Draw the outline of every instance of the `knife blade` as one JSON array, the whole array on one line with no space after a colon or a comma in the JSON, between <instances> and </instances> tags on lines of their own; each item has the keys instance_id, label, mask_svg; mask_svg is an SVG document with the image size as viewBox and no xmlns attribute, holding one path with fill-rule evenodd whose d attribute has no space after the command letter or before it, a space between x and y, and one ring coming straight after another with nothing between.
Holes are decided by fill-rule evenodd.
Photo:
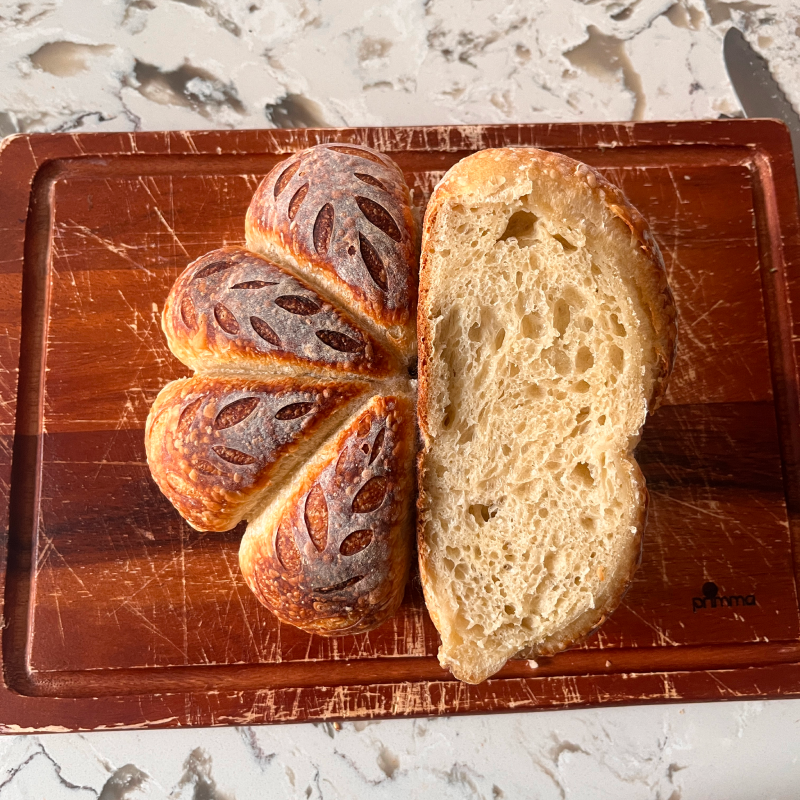
<instances>
[{"instance_id":1,"label":"knife blade","mask_svg":"<svg viewBox=\"0 0 800 800\"><path fill-rule=\"evenodd\" d=\"M800 117L772 75L764 58L754 51L738 28L731 27L724 37L723 50L725 65L737 96L747 117L759 117L778 118L786 124L789 130L792 143L798 187L800 187Z\"/></svg>"}]
</instances>

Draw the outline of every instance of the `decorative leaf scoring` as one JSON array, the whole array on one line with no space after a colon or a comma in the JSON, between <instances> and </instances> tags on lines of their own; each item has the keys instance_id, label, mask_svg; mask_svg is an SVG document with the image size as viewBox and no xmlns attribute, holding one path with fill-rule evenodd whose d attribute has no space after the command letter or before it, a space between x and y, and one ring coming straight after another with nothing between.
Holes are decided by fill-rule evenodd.
<instances>
[{"instance_id":1,"label":"decorative leaf scoring","mask_svg":"<svg viewBox=\"0 0 800 800\"><path fill-rule=\"evenodd\" d=\"M366 548L371 543L373 536L373 532L369 529L362 529L354 532L347 536L340 546L340 554L347 556L352 556Z\"/></svg>"},{"instance_id":2,"label":"decorative leaf scoring","mask_svg":"<svg viewBox=\"0 0 800 800\"><path fill-rule=\"evenodd\" d=\"M196 470L202 473L210 475L214 475L219 474L219 470L206 460L202 459L198 459L197 461L193 462L193 465Z\"/></svg>"},{"instance_id":3,"label":"decorative leaf scoring","mask_svg":"<svg viewBox=\"0 0 800 800\"><path fill-rule=\"evenodd\" d=\"M199 407L202 402L203 398L199 397L187 405L181 413L176 428L177 434L186 435L189 430Z\"/></svg>"},{"instance_id":4,"label":"decorative leaf scoring","mask_svg":"<svg viewBox=\"0 0 800 800\"><path fill-rule=\"evenodd\" d=\"M274 197L277 199L280 194L286 187L294 176L300 166L300 160L297 160L282 172L275 184L274 189Z\"/></svg>"},{"instance_id":5,"label":"decorative leaf scoring","mask_svg":"<svg viewBox=\"0 0 800 800\"><path fill-rule=\"evenodd\" d=\"M316 332L316 336L325 344L333 349L341 352L358 353L362 352L365 348L365 344L347 335L334 331L324 329Z\"/></svg>"},{"instance_id":6,"label":"decorative leaf scoring","mask_svg":"<svg viewBox=\"0 0 800 800\"><path fill-rule=\"evenodd\" d=\"M313 591L320 594L326 594L343 590L352 586L363 580L364 576L360 575L361 576L355 576L331 587L315 589Z\"/></svg>"},{"instance_id":7,"label":"decorative leaf scoring","mask_svg":"<svg viewBox=\"0 0 800 800\"><path fill-rule=\"evenodd\" d=\"M192 280L196 280L208 277L211 275L224 271L232 267L233 265L231 261L219 260L206 265L199 269L194 275Z\"/></svg>"},{"instance_id":8,"label":"decorative leaf scoring","mask_svg":"<svg viewBox=\"0 0 800 800\"><path fill-rule=\"evenodd\" d=\"M326 255L331 241L335 218L334 209L330 203L326 203L320 210L315 221L313 231L313 240L317 253L322 256Z\"/></svg>"},{"instance_id":9,"label":"decorative leaf scoring","mask_svg":"<svg viewBox=\"0 0 800 800\"><path fill-rule=\"evenodd\" d=\"M343 145L331 145L328 149L337 152L362 158L384 166L387 166L380 158L380 157L368 151L359 149L360 148Z\"/></svg>"},{"instance_id":10,"label":"decorative leaf scoring","mask_svg":"<svg viewBox=\"0 0 800 800\"><path fill-rule=\"evenodd\" d=\"M276 347L280 347L281 343L280 339L273 329L263 320L256 316L250 316L250 322L253 329L259 337Z\"/></svg>"},{"instance_id":11,"label":"decorative leaf scoring","mask_svg":"<svg viewBox=\"0 0 800 800\"><path fill-rule=\"evenodd\" d=\"M230 288L237 289L259 289L271 286L277 285L277 282L271 282L256 280L239 283Z\"/></svg>"},{"instance_id":12,"label":"decorative leaf scoring","mask_svg":"<svg viewBox=\"0 0 800 800\"><path fill-rule=\"evenodd\" d=\"M222 459L236 465L251 465L256 463L257 459L251 455L240 451L222 446L215 446L211 449Z\"/></svg>"},{"instance_id":13,"label":"decorative leaf scoring","mask_svg":"<svg viewBox=\"0 0 800 800\"><path fill-rule=\"evenodd\" d=\"M328 508L324 493L319 484L315 484L308 494L305 507L305 522L310 537L318 552L322 552L326 548L328 529Z\"/></svg>"},{"instance_id":14,"label":"decorative leaf scoring","mask_svg":"<svg viewBox=\"0 0 800 800\"><path fill-rule=\"evenodd\" d=\"M233 402L224 407L219 413L215 419L214 424L214 428L218 430L229 428L242 422L251 415L259 404L259 399L255 397L241 399Z\"/></svg>"},{"instance_id":15,"label":"decorative leaf scoring","mask_svg":"<svg viewBox=\"0 0 800 800\"><path fill-rule=\"evenodd\" d=\"M346 472L348 468L348 464L347 451L342 451L337 460L335 468L335 473L337 477L342 477Z\"/></svg>"},{"instance_id":16,"label":"decorative leaf scoring","mask_svg":"<svg viewBox=\"0 0 800 800\"><path fill-rule=\"evenodd\" d=\"M180 312L182 320L187 327L191 329L197 329L197 317L194 303L189 295L184 295L180 303Z\"/></svg>"},{"instance_id":17,"label":"decorative leaf scoring","mask_svg":"<svg viewBox=\"0 0 800 800\"><path fill-rule=\"evenodd\" d=\"M282 420L292 420L305 416L313 411L316 407L315 402L299 402L284 406L276 412L275 419Z\"/></svg>"},{"instance_id":18,"label":"decorative leaf scoring","mask_svg":"<svg viewBox=\"0 0 800 800\"><path fill-rule=\"evenodd\" d=\"M215 318L219 326L227 333L233 335L238 334L240 329L237 321L232 312L225 306L221 303L217 303L214 308L214 312Z\"/></svg>"},{"instance_id":19,"label":"decorative leaf scoring","mask_svg":"<svg viewBox=\"0 0 800 800\"><path fill-rule=\"evenodd\" d=\"M369 460L369 464L373 463L382 450L384 442L386 430L385 428L381 428L375 439Z\"/></svg>"},{"instance_id":20,"label":"decorative leaf scoring","mask_svg":"<svg viewBox=\"0 0 800 800\"><path fill-rule=\"evenodd\" d=\"M372 424L372 420L370 414L368 413L363 415L359 421L357 430L357 434L360 438L368 435L371 429Z\"/></svg>"},{"instance_id":21,"label":"decorative leaf scoring","mask_svg":"<svg viewBox=\"0 0 800 800\"><path fill-rule=\"evenodd\" d=\"M288 216L290 220L294 219L308 192L310 184L306 183L298 189L291 199L288 206Z\"/></svg>"},{"instance_id":22,"label":"decorative leaf scoring","mask_svg":"<svg viewBox=\"0 0 800 800\"><path fill-rule=\"evenodd\" d=\"M302 562L300 554L294 540L291 523L285 520L279 527L276 539L276 552L279 560L285 569L291 573L296 573L302 568Z\"/></svg>"},{"instance_id":23,"label":"decorative leaf scoring","mask_svg":"<svg viewBox=\"0 0 800 800\"><path fill-rule=\"evenodd\" d=\"M296 315L307 316L315 314L320 311L320 306L315 302L309 298L297 295L283 295L276 298L275 302L278 306L291 313Z\"/></svg>"},{"instance_id":24,"label":"decorative leaf scoring","mask_svg":"<svg viewBox=\"0 0 800 800\"><path fill-rule=\"evenodd\" d=\"M352 509L354 513L368 513L376 510L382 504L388 490L388 479L384 476L375 476L366 482L355 496L352 505Z\"/></svg>"},{"instance_id":25,"label":"decorative leaf scoring","mask_svg":"<svg viewBox=\"0 0 800 800\"><path fill-rule=\"evenodd\" d=\"M396 242L400 242L402 237L400 230L390 213L380 204L368 198L356 195L355 199L358 206L368 221L381 230L388 236Z\"/></svg>"},{"instance_id":26,"label":"decorative leaf scoring","mask_svg":"<svg viewBox=\"0 0 800 800\"><path fill-rule=\"evenodd\" d=\"M388 287L387 275L384 265L377 251L372 245L366 237L359 233L359 242L361 255L368 271L376 285L382 290L386 291Z\"/></svg>"},{"instance_id":27,"label":"decorative leaf scoring","mask_svg":"<svg viewBox=\"0 0 800 800\"><path fill-rule=\"evenodd\" d=\"M367 184L380 189L388 193L388 190L384 184L379 180L373 176L369 174L361 173L354 173L354 176L361 181Z\"/></svg>"}]
</instances>

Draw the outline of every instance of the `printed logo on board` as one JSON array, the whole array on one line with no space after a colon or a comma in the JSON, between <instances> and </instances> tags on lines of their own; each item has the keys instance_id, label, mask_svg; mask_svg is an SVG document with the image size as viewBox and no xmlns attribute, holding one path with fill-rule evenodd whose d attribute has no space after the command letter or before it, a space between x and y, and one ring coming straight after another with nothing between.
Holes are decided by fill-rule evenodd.
<instances>
[{"instance_id":1,"label":"printed logo on board","mask_svg":"<svg viewBox=\"0 0 800 800\"><path fill-rule=\"evenodd\" d=\"M716 584L712 582L706 582L702 588L703 597L696 597L692 599L693 613L695 613L699 610L704 609L728 608L736 606L756 606L756 598L754 594L742 595L729 595L727 596L719 595L719 590Z\"/></svg>"}]
</instances>

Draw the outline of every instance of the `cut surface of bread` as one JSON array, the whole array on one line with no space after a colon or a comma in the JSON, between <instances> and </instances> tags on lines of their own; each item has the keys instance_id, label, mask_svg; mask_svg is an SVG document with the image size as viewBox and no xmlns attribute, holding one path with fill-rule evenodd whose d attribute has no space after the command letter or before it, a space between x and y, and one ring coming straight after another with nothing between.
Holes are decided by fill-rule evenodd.
<instances>
[{"instance_id":1,"label":"cut surface of bread","mask_svg":"<svg viewBox=\"0 0 800 800\"><path fill-rule=\"evenodd\" d=\"M676 317L660 254L645 222L619 191L588 166L551 152L517 148L483 151L461 161L447 173L428 204L423 233L419 313L419 421L424 443L419 459L418 540L421 577L427 606L442 638L438 659L460 679L475 684L492 675L517 653L549 654L568 646L597 626L618 604L638 564L647 498L644 480L632 454L647 414L662 398L675 352Z\"/></svg>"}]
</instances>

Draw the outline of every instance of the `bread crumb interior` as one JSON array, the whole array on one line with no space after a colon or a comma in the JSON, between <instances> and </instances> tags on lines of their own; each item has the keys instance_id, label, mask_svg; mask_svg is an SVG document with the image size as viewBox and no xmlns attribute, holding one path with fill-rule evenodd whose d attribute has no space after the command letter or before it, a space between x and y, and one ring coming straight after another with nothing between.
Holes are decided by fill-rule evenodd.
<instances>
[{"instance_id":1,"label":"bread crumb interior","mask_svg":"<svg viewBox=\"0 0 800 800\"><path fill-rule=\"evenodd\" d=\"M432 338L429 381L427 454L423 488L429 495L425 540L432 554L428 568L440 615L443 662L461 664L461 673L490 674L516 652L545 641L602 601L614 570L629 547L638 505L629 456L644 421L654 359L652 328L634 282L623 277L634 272L601 229L580 217L555 213L543 193L469 207L455 201L442 207L430 244L427 308Z\"/></svg>"}]
</instances>

